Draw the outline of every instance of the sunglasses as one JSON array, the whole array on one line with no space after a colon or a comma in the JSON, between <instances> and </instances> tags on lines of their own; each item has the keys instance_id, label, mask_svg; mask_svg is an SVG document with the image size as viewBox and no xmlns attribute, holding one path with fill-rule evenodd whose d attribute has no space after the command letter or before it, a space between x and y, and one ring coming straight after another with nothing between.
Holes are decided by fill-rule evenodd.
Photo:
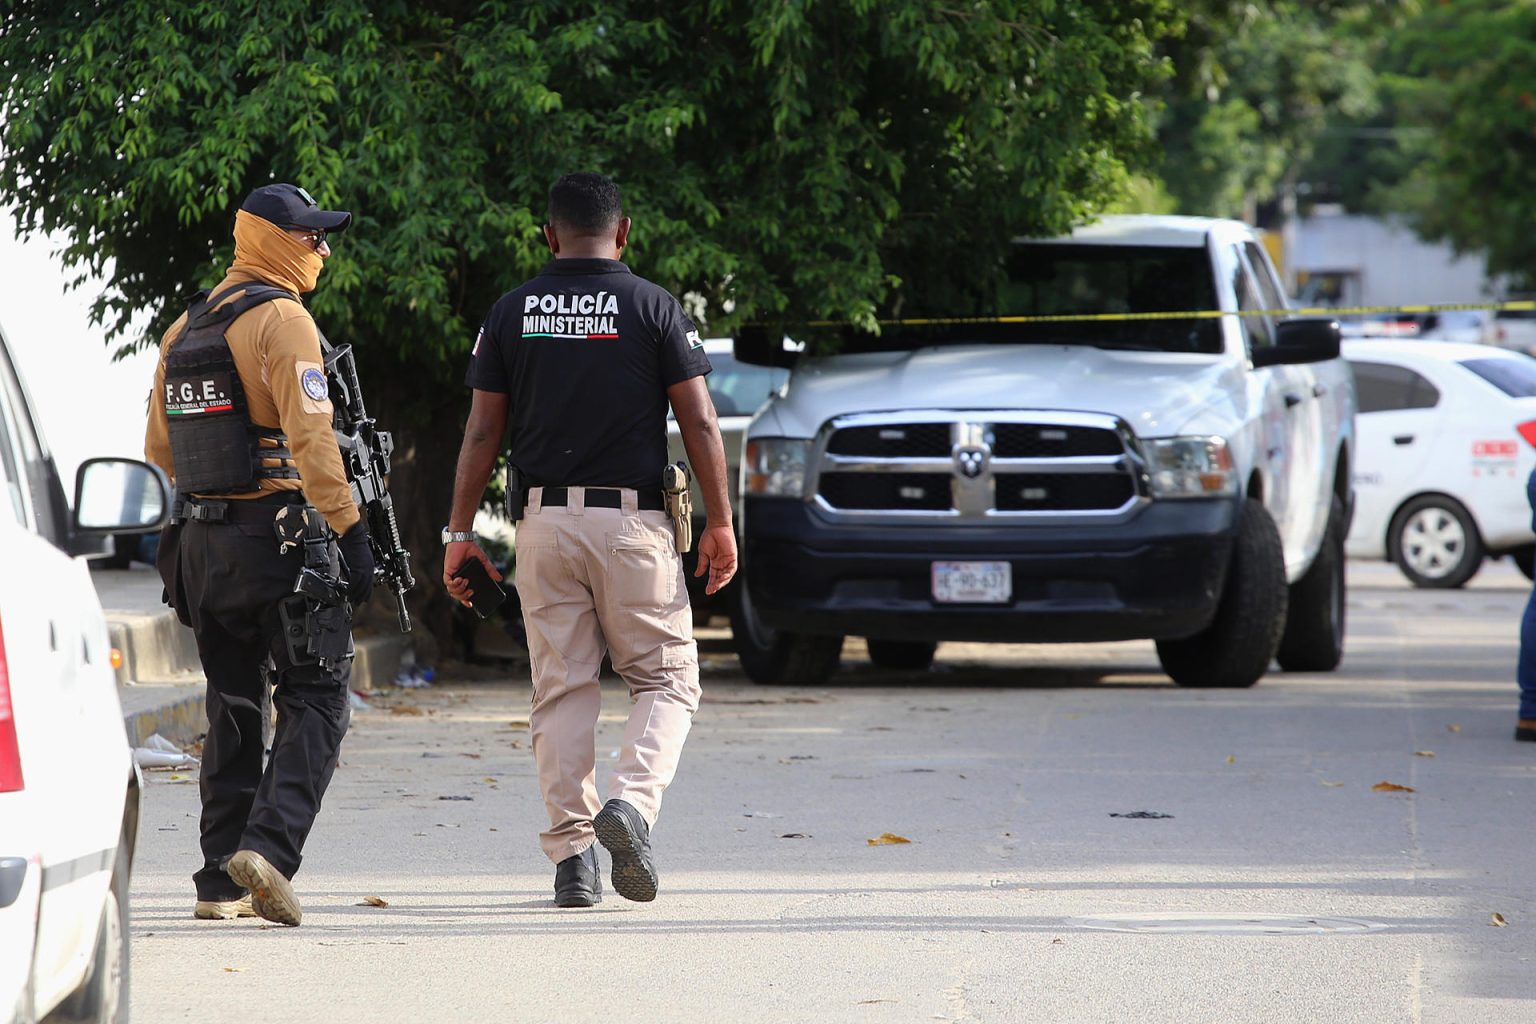
<instances>
[{"instance_id":1,"label":"sunglasses","mask_svg":"<svg viewBox=\"0 0 1536 1024\"><path fill-rule=\"evenodd\" d=\"M289 230L302 232L296 236L309 244L316 251L327 242L327 232L323 229L308 229L292 228Z\"/></svg>"}]
</instances>

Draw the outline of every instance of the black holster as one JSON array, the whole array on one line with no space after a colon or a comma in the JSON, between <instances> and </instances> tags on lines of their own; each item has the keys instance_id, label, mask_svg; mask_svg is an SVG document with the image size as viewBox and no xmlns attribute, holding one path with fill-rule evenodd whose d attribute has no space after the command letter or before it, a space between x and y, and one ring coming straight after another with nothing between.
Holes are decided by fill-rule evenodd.
<instances>
[{"instance_id":1,"label":"black holster","mask_svg":"<svg viewBox=\"0 0 1536 1024\"><path fill-rule=\"evenodd\" d=\"M340 561L335 538L320 513L312 508L307 510L303 539L304 563L294 585L294 593L279 605L279 617L289 658L293 665L316 664L333 674L355 654L351 631L352 607L340 579Z\"/></svg>"},{"instance_id":2,"label":"black holster","mask_svg":"<svg viewBox=\"0 0 1536 1024\"><path fill-rule=\"evenodd\" d=\"M523 518L528 489L527 480L522 471L508 462L506 474L506 499L508 520L515 523Z\"/></svg>"}]
</instances>

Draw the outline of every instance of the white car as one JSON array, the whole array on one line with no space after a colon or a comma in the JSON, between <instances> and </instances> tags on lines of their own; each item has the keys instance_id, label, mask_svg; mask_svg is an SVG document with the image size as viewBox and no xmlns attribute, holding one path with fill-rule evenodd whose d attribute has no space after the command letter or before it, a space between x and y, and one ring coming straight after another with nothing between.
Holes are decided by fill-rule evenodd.
<instances>
[{"instance_id":1,"label":"white car","mask_svg":"<svg viewBox=\"0 0 1536 1024\"><path fill-rule=\"evenodd\" d=\"M5 562L0 577L0 1022L30 1023L56 1013L70 1021L117 1022L128 1020L128 884L137 827L140 785L125 731L104 616L83 557L110 554L110 534L154 530L166 519L169 501L165 477L145 463L116 459L89 460L78 471L73 512L4 340L0 334L0 548Z\"/></svg>"},{"instance_id":2,"label":"white car","mask_svg":"<svg viewBox=\"0 0 1536 1024\"><path fill-rule=\"evenodd\" d=\"M727 464L727 484L733 509L739 508L739 470L744 437L753 413L782 389L789 376L787 367L766 367L738 361L734 356L732 338L705 339L704 346L713 370L704 380L715 406ZM701 610L712 601L703 594L706 579L693 576L697 548L685 555L685 574L695 609ZM687 460L676 422L668 411L669 460ZM692 503L695 521L695 538L700 534L705 520L705 505L695 476L692 488Z\"/></svg>"},{"instance_id":3,"label":"white car","mask_svg":"<svg viewBox=\"0 0 1536 1024\"><path fill-rule=\"evenodd\" d=\"M1536 463L1536 359L1497 347L1446 342L1348 339L1342 349L1354 372L1359 403L1355 471L1356 511L1345 549L1351 557L1393 560L1411 582L1420 587L1460 587L1476 573L1485 557L1510 554L1529 576L1534 538L1525 482Z\"/></svg>"}]
</instances>

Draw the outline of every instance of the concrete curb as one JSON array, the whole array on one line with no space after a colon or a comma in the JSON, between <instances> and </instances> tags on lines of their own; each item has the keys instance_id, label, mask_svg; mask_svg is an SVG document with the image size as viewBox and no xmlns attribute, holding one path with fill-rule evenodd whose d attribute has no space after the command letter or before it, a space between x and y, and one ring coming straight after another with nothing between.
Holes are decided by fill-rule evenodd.
<instances>
[{"instance_id":1,"label":"concrete curb","mask_svg":"<svg viewBox=\"0 0 1536 1024\"><path fill-rule=\"evenodd\" d=\"M192 631L180 623L169 608L159 613L108 612L110 642L123 656L117 674L125 724L131 744L137 746L155 732L174 742L189 743L206 731L205 683ZM358 638L350 688L366 693L395 682L403 655L413 647L408 634Z\"/></svg>"}]
</instances>

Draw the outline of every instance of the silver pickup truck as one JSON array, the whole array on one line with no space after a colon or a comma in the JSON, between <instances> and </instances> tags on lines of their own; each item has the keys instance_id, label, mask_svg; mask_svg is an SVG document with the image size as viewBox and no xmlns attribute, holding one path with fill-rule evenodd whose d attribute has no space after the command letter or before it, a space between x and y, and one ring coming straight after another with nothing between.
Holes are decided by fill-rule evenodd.
<instances>
[{"instance_id":1,"label":"silver pickup truck","mask_svg":"<svg viewBox=\"0 0 1536 1024\"><path fill-rule=\"evenodd\" d=\"M940 641L1071 642L1154 639L1163 668L1181 686L1246 687L1258 681L1276 658L1286 670L1330 671L1341 659L1344 631L1344 540L1352 507L1351 470L1355 398L1334 322L1262 315L1287 306L1273 266L1253 230L1237 221L1120 215L1061 238L1015 243L998 307L1004 314L1041 317L1219 311L1208 316L1006 323L845 336L836 355L798 358L786 387L756 413L748 428L741 480L744 586L732 614L737 646L746 674L762 683L818 683L835 672L845 634L867 637L872 660L885 667L924 668ZM785 362L782 342L745 333L736 339L736 359L761 365Z\"/></svg>"}]
</instances>

